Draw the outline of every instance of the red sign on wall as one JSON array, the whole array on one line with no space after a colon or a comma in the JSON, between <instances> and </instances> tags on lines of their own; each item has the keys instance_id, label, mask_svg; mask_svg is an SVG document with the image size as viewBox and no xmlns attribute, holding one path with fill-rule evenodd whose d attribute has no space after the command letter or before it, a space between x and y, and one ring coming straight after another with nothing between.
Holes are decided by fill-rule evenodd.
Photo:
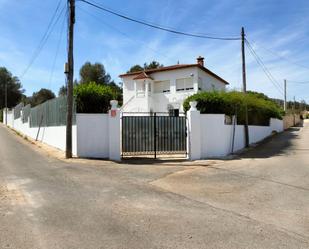
<instances>
[{"instance_id":1,"label":"red sign on wall","mask_svg":"<svg viewBox=\"0 0 309 249\"><path fill-rule=\"evenodd\" d=\"M116 113L117 115L116 111L117 110L111 110L111 117L116 117Z\"/></svg>"}]
</instances>

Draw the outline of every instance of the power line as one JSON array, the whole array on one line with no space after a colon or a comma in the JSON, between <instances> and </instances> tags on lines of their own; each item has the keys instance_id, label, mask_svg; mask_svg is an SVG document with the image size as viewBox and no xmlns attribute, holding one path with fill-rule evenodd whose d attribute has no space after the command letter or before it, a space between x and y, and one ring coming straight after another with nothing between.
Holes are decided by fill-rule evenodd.
<instances>
[{"instance_id":1,"label":"power line","mask_svg":"<svg viewBox=\"0 0 309 249\"><path fill-rule=\"evenodd\" d=\"M246 38L246 42L248 49L249 47L249 51L253 56L257 62L261 67L266 75L270 80L273 85L281 92L282 92L282 87L278 82L273 76L262 60L257 54L253 48L250 44L248 40Z\"/></svg>"},{"instance_id":2,"label":"power line","mask_svg":"<svg viewBox=\"0 0 309 249\"><path fill-rule=\"evenodd\" d=\"M260 47L266 51L267 51L271 54L290 63L303 68L309 70L309 66L306 66L296 62L286 57L281 55L277 52L274 51L259 44L258 43L258 47ZM253 41L253 42L257 43L254 41Z\"/></svg>"},{"instance_id":3,"label":"power line","mask_svg":"<svg viewBox=\"0 0 309 249\"><path fill-rule=\"evenodd\" d=\"M159 54L164 57L168 59L172 59L172 58L161 52L147 45L147 43L137 39L131 37L126 33L109 24L105 22L104 21L103 19L98 17L99 16L94 15L91 13L79 7L76 7L80 10L86 14L98 20L102 23L107 26L111 29L119 33L125 37L129 39L134 42L138 42L142 44L149 49L158 54Z\"/></svg>"},{"instance_id":4,"label":"power line","mask_svg":"<svg viewBox=\"0 0 309 249\"><path fill-rule=\"evenodd\" d=\"M146 21L136 19L120 13L117 11L111 10L102 6L86 0L80 0L80 2L83 2L87 4L96 8L114 15L130 21L144 25L149 27L168 32L180 35L201 38L205 39L222 40L240 40L240 37L221 37L211 36L193 33L184 32L177 30L169 28L163 27L162 25L154 24L151 23Z\"/></svg>"},{"instance_id":5,"label":"power line","mask_svg":"<svg viewBox=\"0 0 309 249\"><path fill-rule=\"evenodd\" d=\"M65 24L65 20L64 19L61 25L60 33L58 43L56 49L56 51L54 59L52 65L51 73L50 74L48 87L49 89L53 78L55 67L57 60L60 48L61 41L63 36ZM67 16L68 12L67 14L67 11L65 16Z\"/></svg>"},{"instance_id":6,"label":"power line","mask_svg":"<svg viewBox=\"0 0 309 249\"><path fill-rule=\"evenodd\" d=\"M50 36L54 28L58 22L60 18L63 13L64 8L63 7L59 14L58 13L58 12L60 8L62 0L60 0L57 5L55 10L48 24L47 28L42 37L30 60L27 66L20 76L22 79L29 70L41 52L46 43Z\"/></svg>"},{"instance_id":7,"label":"power line","mask_svg":"<svg viewBox=\"0 0 309 249\"><path fill-rule=\"evenodd\" d=\"M170 26L164 25L158 25L155 23L150 21L146 21L142 19L138 18L135 16L130 16L130 18L143 21L153 25L163 27L167 29L173 29L175 28ZM195 33L195 34L207 36L220 36L222 35L212 33L196 32ZM105 4L104 8L105 8L112 11L117 12L119 14L126 15L126 13L119 11L121 10L116 10L110 7L107 7ZM101 2L99 2L99 3L93 0L91 2L97 5L103 6ZM224 36L238 37L238 33L237 35L233 34L228 34L230 35L225 34ZM186 32L183 30L178 30L178 31L182 32ZM79 1L81 0L76 0Z\"/></svg>"},{"instance_id":8,"label":"power line","mask_svg":"<svg viewBox=\"0 0 309 249\"><path fill-rule=\"evenodd\" d=\"M256 53L252 47L248 42L247 45L249 49L249 51L253 56L257 62L260 67L261 67L265 74L273 85L282 93L282 89L280 85L277 81L272 75L265 65L264 63Z\"/></svg>"},{"instance_id":9,"label":"power line","mask_svg":"<svg viewBox=\"0 0 309 249\"><path fill-rule=\"evenodd\" d=\"M254 50L247 39L246 38L246 42L248 49L249 47L249 51L253 56L257 62L271 82L275 87L281 94L285 94L284 93L282 89L282 88L275 78L273 77L271 73L267 68L264 63Z\"/></svg>"}]
</instances>

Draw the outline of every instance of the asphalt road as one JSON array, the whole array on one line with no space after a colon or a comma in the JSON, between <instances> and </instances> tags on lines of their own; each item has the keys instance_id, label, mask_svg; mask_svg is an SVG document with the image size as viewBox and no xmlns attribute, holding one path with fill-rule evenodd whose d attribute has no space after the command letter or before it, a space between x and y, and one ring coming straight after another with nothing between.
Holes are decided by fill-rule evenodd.
<instances>
[{"instance_id":1,"label":"asphalt road","mask_svg":"<svg viewBox=\"0 0 309 249\"><path fill-rule=\"evenodd\" d=\"M148 248L233 248L237 249L246 248L309 248L309 125L302 129L297 128L276 137L267 143L235 160L223 162L207 167L198 166L150 164L146 165L104 163L99 165L89 164L67 163L37 152L31 144L27 144L0 125L0 248L54 248L86 248L131 249Z\"/></svg>"}]
</instances>

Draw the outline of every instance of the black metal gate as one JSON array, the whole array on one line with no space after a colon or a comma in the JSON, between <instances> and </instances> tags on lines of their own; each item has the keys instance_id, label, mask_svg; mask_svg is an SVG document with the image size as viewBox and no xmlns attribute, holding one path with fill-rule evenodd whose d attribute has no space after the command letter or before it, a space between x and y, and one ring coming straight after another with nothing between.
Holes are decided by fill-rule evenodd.
<instances>
[{"instance_id":1,"label":"black metal gate","mask_svg":"<svg viewBox=\"0 0 309 249\"><path fill-rule=\"evenodd\" d=\"M186 116L180 116L176 117L172 116L159 116L155 114L148 116L122 116L122 156L147 155L154 155L155 159L158 155L167 154L181 154L186 155L187 151L187 139Z\"/></svg>"}]
</instances>

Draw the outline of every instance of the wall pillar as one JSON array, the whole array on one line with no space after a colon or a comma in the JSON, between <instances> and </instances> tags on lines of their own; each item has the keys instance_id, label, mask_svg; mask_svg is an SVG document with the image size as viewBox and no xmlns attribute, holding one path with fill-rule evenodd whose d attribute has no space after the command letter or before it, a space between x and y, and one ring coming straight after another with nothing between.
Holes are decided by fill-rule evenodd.
<instances>
[{"instance_id":1,"label":"wall pillar","mask_svg":"<svg viewBox=\"0 0 309 249\"><path fill-rule=\"evenodd\" d=\"M201 116L200 112L196 108L197 103L198 102L194 101L189 103L191 107L187 114L188 123L187 127L188 131L187 141L188 151L188 159L191 160L200 160L201 158L201 119L200 121Z\"/></svg>"},{"instance_id":2,"label":"wall pillar","mask_svg":"<svg viewBox=\"0 0 309 249\"><path fill-rule=\"evenodd\" d=\"M119 161L121 160L120 141L120 132L121 134L120 125L120 110L117 108L118 102L117 100L113 100L111 101L110 102L111 106L111 110L109 112L109 159L115 161Z\"/></svg>"}]
</instances>

